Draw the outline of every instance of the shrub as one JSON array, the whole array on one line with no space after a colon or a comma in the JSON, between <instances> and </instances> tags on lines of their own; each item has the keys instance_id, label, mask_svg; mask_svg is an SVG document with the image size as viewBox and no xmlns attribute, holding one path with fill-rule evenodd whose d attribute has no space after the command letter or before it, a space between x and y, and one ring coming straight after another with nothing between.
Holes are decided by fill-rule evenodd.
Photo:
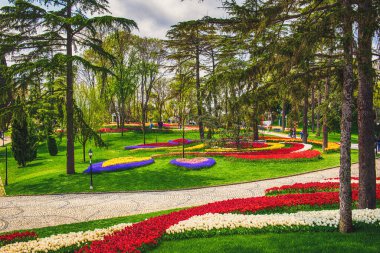
<instances>
[{"instance_id":1,"label":"shrub","mask_svg":"<svg viewBox=\"0 0 380 253\"><path fill-rule=\"evenodd\" d=\"M58 147L56 141L56 139L52 136L48 136L48 138L47 142L49 154L52 156L56 156L58 153Z\"/></svg>"}]
</instances>

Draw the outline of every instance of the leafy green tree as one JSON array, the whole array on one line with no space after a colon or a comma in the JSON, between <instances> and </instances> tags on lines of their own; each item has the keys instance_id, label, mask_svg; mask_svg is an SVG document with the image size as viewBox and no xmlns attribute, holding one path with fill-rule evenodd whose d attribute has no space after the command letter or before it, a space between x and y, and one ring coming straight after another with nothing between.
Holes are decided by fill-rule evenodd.
<instances>
[{"instance_id":1,"label":"leafy green tree","mask_svg":"<svg viewBox=\"0 0 380 253\"><path fill-rule=\"evenodd\" d=\"M103 123L107 121L108 117L107 118L108 113L103 102L100 98L100 94L99 87L92 87L85 83L81 83L76 86L75 100L76 106L75 122L76 138L78 142L82 145L83 162L87 161L86 160L86 145L90 140L95 139L95 144L98 146L105 146L105 144L97 133L96 131L101 127Z\"/></svg>"},{"instance_id":2,"label":"leafy green tree","mask_svg":"<svg viewBox=\"0 0 380 253\"><path fill-rule=\"evenodd\" d=\"M75 174L74 159L74 102L73 98L74 90L74 64L82 64L89 68L101 71L107 71L97 66L79 56L74 54L74 45L86 48L91 48L99 54L111 57L101 48L101 42L96 36L96 29L104 27L121 27L127 30L133 27L138 27L134 21L122 18L117 18L110 16L97 16L93 14L101 14L108 11L108 0L36 0L32 1L18 0L13 0L11 6L6 6L1 8L0 17L0 26L6 25L13 31L2 38L2 43L13 48L14 53L20 53L19 61L14 66L14 74L28 75L28 71L33 73L56 67L57 69L64 61L66 69L66 119L67 147L67 160L66 169L68 174ZM86 12L92 14L92 17L85 16Z\"/></svg>"}]
</instances>

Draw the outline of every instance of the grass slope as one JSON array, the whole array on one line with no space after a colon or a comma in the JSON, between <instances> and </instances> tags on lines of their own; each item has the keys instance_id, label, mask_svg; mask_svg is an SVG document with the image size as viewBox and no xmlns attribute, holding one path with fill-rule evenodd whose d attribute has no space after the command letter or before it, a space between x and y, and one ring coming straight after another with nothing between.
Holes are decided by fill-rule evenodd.
<instances>
[{"instance_id":1,"label":"grass slope","mask_svg":"<svg viewBox=\"0 0 380 253\"><path fill-rule=\"evenodd\" d=\"M313 252L317 253L330 252L338 253L371 252L375 253L380 252L380 233L378 227L368 227L359 228L355 233L349 234L343 234L336 232L284 233L279 234L275 233L269 233L250 235L242 235L220 236L209 238L200 238L171 241L163 241L160 246L150 252L157 253L164 253L168 252L173 253L177 252L196 253L200 252L205 253L218 252L261 253L263 252L268 253L282 252L282 253L305 252Z\"/></svg>"}]
</instances>

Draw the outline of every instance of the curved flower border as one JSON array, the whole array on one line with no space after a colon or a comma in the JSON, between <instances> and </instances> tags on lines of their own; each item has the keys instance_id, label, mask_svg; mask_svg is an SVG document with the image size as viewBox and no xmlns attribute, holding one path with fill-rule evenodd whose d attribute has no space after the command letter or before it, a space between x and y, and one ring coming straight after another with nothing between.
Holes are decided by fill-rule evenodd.
<instances>
[{"instance_id":1,"label":"curved flower border","mask_svg":"<svg viewBox=\"0 0 380 253\"><path fill-rule=\"evenodd\" d=\"M89 252L94 253L133 252L140 252L139 249L145 246L152 246L157 245L159 240L171 226L197 215L203 215L207 213L255 212L267 209L272 209L278 207L288 207L302 205L306 205L319 206L339 203L339 192L316 192L318 193L294 194L282 195L270 197L266 196L240 199L234 199L216 202L197 207L187 209L156 217L140 222L104 238L103 240L95 241L90 246L86 245L76 252L79 253ZM353 190L353 200L358 200L358 192ZM378 199L380 196L380 191L377 191Z\"/></svg>"},{"instance_id":2,"label":"curved flower border","mask_svg":"<svg viewBox=\"0 0 380 253\"><path fill-rule=\"evenodd\" d=\"M128 163L122 164L118 164L104 167L102 166L104 162L94 163L92 166L92 173L97 173L108 172L126 170L131 169L148 165L154 163L154 160L152 158L142 161ZM86 173L86 174L90 173L91 166L90 168L90 166L82 173Z\"/></svg>"},{"instance_id":3,"label":"curved flower border","mask_svg":"<svg viewBox=\"0 0 380 253\"><path fill-rule=\"evenodd\" d=\"M174 159L170 161L170 164L189 169L193 169L197 170L198 169L207 168L211 167L216 164L216 161L212 158L205 158L208 159L204 161L199 163L195 163L183 162L177 160L179 159Z\"/></svg>"}]
</instances>

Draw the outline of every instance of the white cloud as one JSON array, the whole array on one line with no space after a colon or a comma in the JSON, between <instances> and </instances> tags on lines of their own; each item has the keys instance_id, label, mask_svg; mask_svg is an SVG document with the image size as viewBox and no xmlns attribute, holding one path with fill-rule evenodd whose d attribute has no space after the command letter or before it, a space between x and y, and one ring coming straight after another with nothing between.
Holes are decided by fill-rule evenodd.
<instances>
[{"instance_id":1,"label":"white cloud","mask_svg":"<svg viewBox=\"0 0 380 253\"><path fill-rule=\"evenodd\" d=\"M197 0L187 0L183 1L179 0L110 0L110 9L113 15L132 19L137 22L139 29L138 35L153 37L164 38L166 34L166 31L170 29L170 26L177 24L179 22L188 20L199 19L207 15L214 17L227 17L225 10L221 9L221 4L220 0L205 0L204 2L200 2Z\"/></svg>"}]
</instances>

